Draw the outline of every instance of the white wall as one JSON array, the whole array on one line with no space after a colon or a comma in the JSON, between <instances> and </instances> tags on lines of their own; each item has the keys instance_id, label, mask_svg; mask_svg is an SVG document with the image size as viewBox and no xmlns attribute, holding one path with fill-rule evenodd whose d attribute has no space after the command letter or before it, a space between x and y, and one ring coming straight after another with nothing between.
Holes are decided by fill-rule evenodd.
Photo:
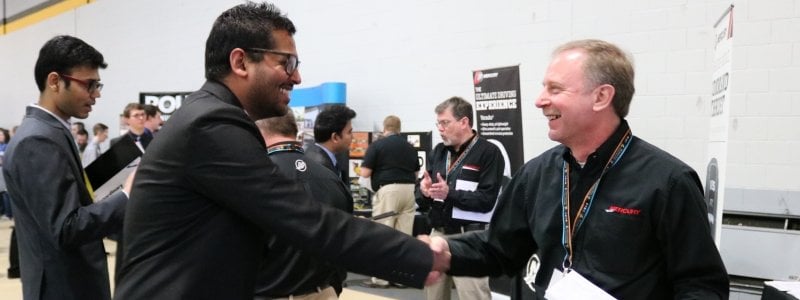
<instances>
[{"instance_id":1,"label":"white wall","mask_svg":"<svg viewBox=\"0 0 800 300\"><path fill-rule=\"evenodd\" d=\"M356 130L375 130L387 113L401 116L406 131L435 131L433 107L453 94L472 100L471 70L520 64L526 160L555 144L546 138L546 122L533 104L552 49L565 41L582 38L599 38L615 42L635 56L637 92L628 118L635 134L671 152L694 167L704 179L708 129L712 48L712 26L731 1L647 0L592 1L588 0L518 0L500 1L452 0L368 1L364 0L314 1L275 1L298 26L297 40L304 88L332 80L348 83L348 104L360 114L353 124ZM191 91L202 85L204 41L215 17L225 9L242 1L139 1L101 0L0 38L1 127L18 123L25 105L36 100L38 94L31 74L39 46L56 33L75 34L101 50L110 66L100 74L107 85L87 124L101 121L116 129L117 116L127 102L136 101L140 91ZM800 191L800 177L789 172L800 165L800 0L777 0L773 1L735 1L735 13L732 88L733 95L728 187Z\"/></svg>"}]
</instances>

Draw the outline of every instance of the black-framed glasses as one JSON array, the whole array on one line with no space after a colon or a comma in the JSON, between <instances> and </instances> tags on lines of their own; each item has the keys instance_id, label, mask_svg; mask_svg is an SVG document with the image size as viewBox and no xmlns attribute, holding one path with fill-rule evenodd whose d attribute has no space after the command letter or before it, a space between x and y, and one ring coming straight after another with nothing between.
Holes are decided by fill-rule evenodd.
<instances>
[{"instance_id":1,"label":"black-framed glasses","mask_svg":"<svg viewBox=\"0 0 800 300\"><path fill-rule=\"evenodd\" d=\"M248 51L262 53L269 53L274 54L281 55L285 57L285 61L283 64L284 69L288 76L290 76L296 71L298 66L300 62L297 55L290 53L268 49L260 48L247 48L246 50Z\"/></svg>"},{"instance_id":2,"label":"black-framed glasses","mask_svg":"<svg viewBox=\"0 0 800 300\"><path fill-rule=\"evenodd\" d=\"M105 84L101 83L97 80L92 79L88 80L84 80L73 77L68 75L60 74L58 75L60 76L71 81L77 82L86 88L88 93L92 94L96 91L99 92L101 91L104 85Z\"/></svg>"}]
</instances>

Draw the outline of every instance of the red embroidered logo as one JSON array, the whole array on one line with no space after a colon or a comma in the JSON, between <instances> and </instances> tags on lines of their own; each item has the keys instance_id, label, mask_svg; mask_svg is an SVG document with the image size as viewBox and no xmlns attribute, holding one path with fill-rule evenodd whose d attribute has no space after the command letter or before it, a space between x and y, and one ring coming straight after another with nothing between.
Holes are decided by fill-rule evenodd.
<instances>
[{"instance_id":1,"label":"red embroidered logo","mask_svg":"<svg viewBox=\"0 0 800 300\"><path fill-rule=\"evenodd\" d=\"M480 171L480 166L476 165L470 165L466 164L462 166L462 169L465 169L473 171Z\"/></svg>"},{"instance_id":2,"label":"red embroidered logo","mask_svg":"<svg viewBox=\"0 0 800 300\"><path fill-rule=\"evenodd\" d=\"M626 215L638 215L641 213L641 209L627 208L620 207L618 206L613 205L604 211L611 213L616 213Z\"/></svg>"}]
</instances>

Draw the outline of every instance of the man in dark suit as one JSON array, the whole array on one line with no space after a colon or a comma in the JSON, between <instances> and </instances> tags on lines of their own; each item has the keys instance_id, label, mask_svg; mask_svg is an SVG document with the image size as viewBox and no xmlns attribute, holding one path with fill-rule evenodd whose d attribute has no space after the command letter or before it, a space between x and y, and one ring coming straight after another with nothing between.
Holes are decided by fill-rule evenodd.
<instances>
[{"instance_id":1,"label":"man in dark suit","mask_svg":"<svg viewBox=\"0 0 800 300\"><path fill-rule=\"evenodd\" d=\"M317 115L314 125L314 134L315 144L306 145L307 156L335 172L342 180L349 189L349 182L348 161L338 161L348 158L349 148L353 138L352 131L352 121L356 116L356 112L344 105L333 105L326 108Z\"/></svg>"},{"instance_id":2,"label":"man in dark suit","mask_svg":"<svg viewBox=\"0 0 800 300\"><path fill-rule=\"evenodd\" d=\"M112 138L109 145L114 145L123 138L127 138L133 141L144 150L146 149L153 138L153 134L149 129L145 127L146 116L145 107L143 104L133 102L126 105L122 115L128 127L128 129L126 133L118 137Z\"/></svg>"},{"instance_id":3,"label":"man in dark suit","mask_svg":"<svg viewBox=\"0 0 800 300\"><path fill-rule=\"evenodd\" d=\"M35 68L35 77L40 93L39 102L27 108L25 118L7 150L3 172L11 195L19 247L24 299L111 299L106 257L102 238L121 229L130 183L125 183L124 192L117 192L100 202L93 203L92 190L87 181L80 162L79 153L70 131L69 119L73 117L83 119L87 117L96 98L100 97L101 84L97 69L106 67L102 54L81 40L70 36L58 36L48 41L41 49Z\"/></svg>"},{"instance_id":4,"label":"man in dark suit","mask_svg":"<svg viewBox=\"0 0 800 300\"><path fill-rule=\"evenodd\" d=\"M269 239L264 253L266 260L262 263L256 287L256 298L263 297L274 299L299 297L303 299L333 299L341 292L342 284L347 272L326 262L310 256L274 237ZM303 148L296 138L298 129L294 116L290 110L285 116L263 119L256 122L267 145L267 151L270 158L278 167L281 173L292 180L302 183L303 187L315 200L347 212L348 206L352 202L350 193L337 175L327 168L316 162L305 157Z\"/></svg>"},{"instance_id":5,"label":"man in dark suit","mask_svg":"<svg viewBox=\"0 0 800 300\"><path fill-rule=\"evenodd\" d=\"M252 299L266 235L272 235L303 251L356 272L380 277L420 288L426 280L434 280L449 260L448 254L415 239L369 220L355 218L341 211L312 200L299 184L282 176L266 154L266 146L253 121L287 113L290 90L301 81L293 35L295 25L272 4L247 2L226 11L215 21L206 44L206 82L200 90L187 97L181 107L159 131L159 137L150 144L140 163L127 211L124 229L125 255L115 292L116 299Z\"/></svg>"}]
</instances>

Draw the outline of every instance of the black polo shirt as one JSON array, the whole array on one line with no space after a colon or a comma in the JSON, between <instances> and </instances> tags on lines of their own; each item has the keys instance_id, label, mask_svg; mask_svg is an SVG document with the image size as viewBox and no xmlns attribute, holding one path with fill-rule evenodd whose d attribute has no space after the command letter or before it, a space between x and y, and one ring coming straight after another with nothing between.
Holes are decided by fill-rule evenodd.
<instances>
[{"instance_id":1,"label":"black polo shirt","mask_svg":"<svg viewBox=\"0 0 800 300\"><path fill-rule=\"evenodd\" d=\"M398 183L415 183L415 172L420 169L417 152L404 136L397 134L393 134L376 141L369 145L362 166L372 169L371 181L373 190L376 191L383 185Z\"/></svg>"}]
</instances>

